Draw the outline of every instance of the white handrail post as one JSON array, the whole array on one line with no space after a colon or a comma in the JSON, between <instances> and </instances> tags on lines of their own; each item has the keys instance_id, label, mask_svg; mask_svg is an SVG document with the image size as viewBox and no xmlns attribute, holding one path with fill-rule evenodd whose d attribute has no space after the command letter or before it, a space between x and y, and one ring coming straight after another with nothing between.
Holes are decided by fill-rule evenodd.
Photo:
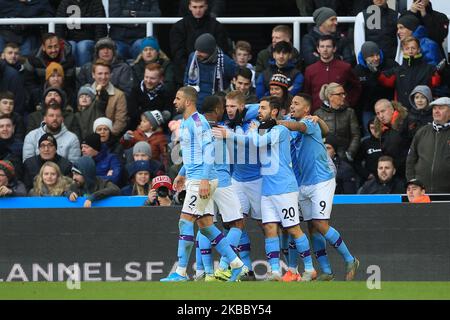
<instances>
[{"instance_id":1,"label":"white handrail post","mask_svg":"<svg viewBox=\"0 0 450 320\"><path fill-rule=\"evenodd\" d=\"M148 37L153 36L153 23L152 21L148 21L147 24L146 30L147 36Z\"/></svg>"},{"instance_id":2,"label":"white handrail post","mask_svg":"<svg viewBox=\"0 0 450 320\"><path fill-rule=\"evenodd\" d=\"M301 32L300 34L301 29L301 25L299 21L295 21L294 23L293 21L293 40L294 38L293 44L296 49L300 52L300 40Z\"/></svg>"},{"instance_id":3,"label":"white handrail post","mask_svg":"<svg viewBox=\"0 0 450 320\"><path fill-rule=\"evenodd\" d=\"M48 32L51 33L55 33L55 22L49 22L48 25Z\"/></svg>"}]
</instances>

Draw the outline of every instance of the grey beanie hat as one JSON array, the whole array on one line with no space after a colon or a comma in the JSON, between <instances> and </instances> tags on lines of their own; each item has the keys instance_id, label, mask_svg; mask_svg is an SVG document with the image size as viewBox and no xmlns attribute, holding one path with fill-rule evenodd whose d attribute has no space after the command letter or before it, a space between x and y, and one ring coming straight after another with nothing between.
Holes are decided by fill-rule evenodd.
<instances>
[{"instance_id":1,"label":"grey beanie hat","mask_svg":"<svg viewBox=\"0 0 450 320\"><path fill-rule=\"evenodd\" d=\"M194 46L195 50L206 53L210 55L213 54L216 49L217 45L216 40L212 34L208 33L205 33L201 35L195 40L195 44Z\"/></svg>"},{"instance_id":2,"label":"grey beanie hat","mask_svg":"<svg viewBox=\"0 0 450 320\"><path fill-rule=\"evenodd\" d=\"M154 131L155 130L169 120L171 116L170 112L165 110L161 112L158 110L153 110L151 111L147 111L142 114L148 119L148 120L151 124Z\"/></svg>"},{"instance_id":3,"label":"grey beanie hat","mask_svg":"<svg viewBox=\"0 0 450 320\"><path fill-rule=\"evenodd\" d=\"M86 86L81 87L78 92L77 98L78 98L82 95L88 95L93 101L95 98L96 94L94 90L95 89L92 89L90 85L86 85Z\"/></svg>"},{"instance_id":4,"label":"grey beanie hat","mask_svg":"<svg viewBox=\"0 0 450 320\"><path fill-rule=\"evenodd\" d=\"M417 85L410 94L409 97L409 101L412 107L416 108L415 106L414 97L416 93L420 93L424 95L428 101L429 106L433 99L431 90L428 86L424 85ZM428 106L427 109L432 107Z\"/></svg>"},{"instance_id":5,"label":"grey beanie hat","mask_svg":"<svg viewBox=\"0 0 450 320\"><path fill-rule=\"evenodd\" d=\"M316 9L313 13L313 19L316 24L317 27L319 27L328 19L334 16L337 16L336 12L332 9L327 7L323 7Z\"/></svg>"},{"instance_id":6,"label":"grey beanie hat","mask_svg":"<svg viewBox=\"0 0 450 320\"><path fill-rule=\"evenodd\" d=\"M151 148L148 142L144 141L139 141L141 142L136 143L134 147L133 148L133 155L139 153L143 153L149 156L150 158L152 155Z\"/></svg>"},{"instance_id":7,"label":"grey beanie hat","mask_svg":"<svg viewBox=\"0 0 450 320\"><path fill-rule=\"evenodd\" d=\"M373 56L374 54L378 54L380 53L380 49L378 45L375 42L371 41L365 41L361 48L361 53L364 59L366 59L369 57Z\"/></svg>"},{"instance_id":8,"label":"grey beanie hat","mask_svg":"<svg viewBox=\"0 0 450 320\"><path fill-rule=\"evenodd\" d=\"M109 48L114 51L114 56L116 55L117 49L116 43L115 43L113 39L108 37L105 37L98 40L95 45L95 57L99 58L98 57L98 52L103 48Z\"/></svg>"}]
</instances>

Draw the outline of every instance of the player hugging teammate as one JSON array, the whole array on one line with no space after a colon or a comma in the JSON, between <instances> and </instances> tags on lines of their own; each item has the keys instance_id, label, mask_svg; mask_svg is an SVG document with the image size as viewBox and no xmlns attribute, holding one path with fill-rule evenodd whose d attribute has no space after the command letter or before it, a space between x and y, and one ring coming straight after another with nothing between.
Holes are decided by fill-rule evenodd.
<instances>
[{"instance_id":1,"label":"player hugging teammate","mask_svg":"<svg viewBox=\"0 0 450 320\"><path fill-rule=\"evenodd\" d=\"M245 98L233 91L227 95L225 122L219 123L224 112L217 101L205 109L205 117L195 110L196 92L187 86L178 91L174 103L178 112L183 114L181 142L183 149L183 166L173 185L179 190L186 188L187 192L180 219L179 228L178 266L176 271L160 281L187 281L186 268L194 241L194 221L199 225L196 279L209 281L222 280L234 281L255 279L251 267L249 238L244 229L244 217L251 214L261 225L264 234L266 255L271 268L265 280L274 281L310 281L314 280L329 281L335 279L326 252L327 242L334 247L346 262L346 280L353 280L360 262L352 256L337 230L329 225L335 186L334 172L329 163L322 136L328 129L325 123L316 117L310 116L311 98L304 94L299 94L292 99L290 118L283 121L277 120L281 104L277 97L263 97L258 105L245 105ZM306 221L314 252L321 271L319 276L313 266L309 241L300 228L300 216ZM289 242L289 249L283 251L287 257L289 269L283 276L280 265L280 245L279 228L282 235L282 244ZM216 213L215 207L221 213L222 219L228 227L226 236L215 227L212 216ZM214 272L211 256L211 243L222 256L219 268ZM303 259L304 271L301 276L297 269L297 261L299 256ZM218 149L221 153L219 157L215 153Z\"/></svg>"}]
</instances>

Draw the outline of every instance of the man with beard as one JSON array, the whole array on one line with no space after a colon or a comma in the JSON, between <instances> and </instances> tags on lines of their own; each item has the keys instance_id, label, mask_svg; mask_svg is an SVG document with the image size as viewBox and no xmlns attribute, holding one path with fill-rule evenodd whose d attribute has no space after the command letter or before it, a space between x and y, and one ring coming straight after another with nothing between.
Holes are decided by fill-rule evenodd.
<instances>
[{"instance_id":1,"label":"man with beard","mask_svg":"<svg viewBox=\"0 0 450 320\"><path fill-rule=\"evenodd\" d=\"M120 195L120 188L110 181L104 180L96 176L96 166L94 160L88 156L83 156L76 161L72 167L73 181L69 189L66 193L70 201L74 202L77 201L78 197L82 196L87 197L83 205L86 209L92 207L92 202L97 201L112 196Z\"/></svg>"},{"instance_id":2,"label":"man with beard","mask_svg":"<svg viewBox=\"0 0 450 320\"><path fill-rule=\"evenodd\" d=\"M389 156L381 156L378 161L377 174L377 178L369 180L362 186L358 192L360 194L403 194L405 190L405 184L404 180L395 175L396 171L393 158Z\"/></svg>"},{"instance_id":3,"label":"man with beard","mask_svg":"<svg viewBox=\"0 0 450 320\"><path fill-rule=\"evenodd\" d=\"M39 155L34 156L25 160L24 164L24 176L23 181L27 189L30 190L33 186L33 181L35 176L38 175L41 168L44 163L48 161L52 161L58 165L61 171L64 176L70 176L71 174L72 163L65 158L57 154L57 142L54 136L49 133L45 133L39 140Z\"/></svg>"},{"instance_id":4,"label":"man with beard","mask_svg":"<svg viewBox=\"0 0 450 320\"><path fill-rule=\"evenodd\" d=\"M29 158L39 154L39 140L44 133L49 133L53 134L59 146L57 152L60 156L67 158L72 163L79 158L81 153L79 140L76 135L68 130L62 121L64 120L60 104L52 104L46 108L43 121L39 128L33 130L28 133L25 138L23 150L23 161Z\"/></svg>"}]
</instances>

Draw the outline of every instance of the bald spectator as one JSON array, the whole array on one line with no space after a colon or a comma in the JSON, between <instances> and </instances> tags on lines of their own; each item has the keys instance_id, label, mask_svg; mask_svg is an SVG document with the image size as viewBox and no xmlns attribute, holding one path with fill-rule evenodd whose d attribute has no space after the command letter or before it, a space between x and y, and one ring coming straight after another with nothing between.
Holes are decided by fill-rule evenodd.
<instances>
[{"instance_id":1,"label":"bald spectator","mask_svg":"<svg viewBox=\"0 0 450 320\"><path fill-rule=\"evenodd\" d=\"M406 163L406 176L409 181L414 178L420 180L426 185L428 193L450 193L450 164L449 157L450 125L450 98L446 97L442 97L432 102L431 105L433 109L433 123L426 125L417 131L411 144Z\"/></svg>"}]
</instances>

